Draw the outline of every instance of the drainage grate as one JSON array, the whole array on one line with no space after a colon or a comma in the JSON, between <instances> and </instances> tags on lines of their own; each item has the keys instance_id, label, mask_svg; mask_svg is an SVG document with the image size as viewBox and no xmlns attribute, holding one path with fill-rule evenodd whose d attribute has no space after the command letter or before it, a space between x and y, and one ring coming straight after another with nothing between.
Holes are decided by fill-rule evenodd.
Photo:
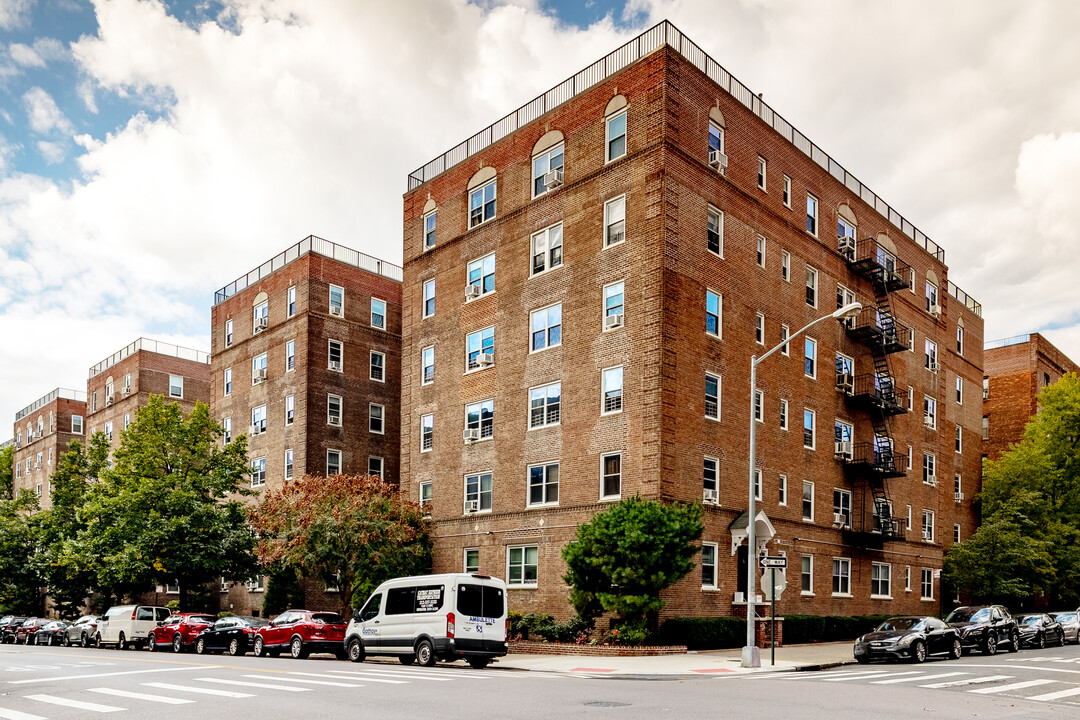
<instances>
[{"instance_id":1,"label":"drainage grate","mask_svg":"<svg viewBox=\"0 0 1080 720\"><path fill-rule=\"evenodd\" d=\"M622 707L629 706L630 703L611 701L593 701L589 702L586 702L585 705L591 707Z\"/></svg>"}]
</instances>

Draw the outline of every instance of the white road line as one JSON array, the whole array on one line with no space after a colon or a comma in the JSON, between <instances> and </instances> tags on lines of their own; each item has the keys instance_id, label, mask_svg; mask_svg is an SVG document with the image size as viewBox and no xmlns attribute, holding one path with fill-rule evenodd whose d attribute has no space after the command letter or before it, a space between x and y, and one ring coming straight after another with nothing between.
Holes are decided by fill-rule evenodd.
<instances>
[{"instance_id":1,"label":"white road line","mask_svg":"<svg viewBox=\"0 0 1080 720\"><path fill-rule=\"evenodd\" d=\"M924 671L909 671L905 672L877 672L870 674L854 675L838 678L825 678L822 682L838 682L850 680L875 679L905 675L918 674L923 674Z\"/></svg>"},{"instance_id":2,"label":"white road line","mask_svg":"<svg viewBox=\"0 0 1080 720\"><path fill-rule=\"evenodd\" d=\"M937 679L948 677L953 677L968 674L963 672L950 672L931 675L924 675L913 677L905 677L883 680L874 680L869 684L892 684Z\"/></svg>"},{"instance_id":3,"label":"white road line","mask_svg":"<svg viewBox=\"0 0 1080 720\"><path fill-rule=\"evenodd\" d=\"M328 672L335 676L355 676L364 678L375 677L404 677L404 675L375 670L369 671L351 671L333 670ZM424 675L409 675L410 680L450 682L455 679L446 677L442 678ZM409 682L407 681L394 681L397 682Z\"/></svg>"},{"instance_id":4,"label":"white road line","mask_svg":"<svg viewBox=\"0 0 1080 720\"><path fill-rule=\"evenodd\" d=\"M974 684L979 684L1009 679L1013 679L1013 676L1005 675L992 675L945 682L928 684L918 686L925 688L936 688L953 687Z\"/></svg>"},{"instance_id":5,"label":"white road line","mask_svg":"<svg viewBox=\"0 0 1080 720\"><path fill-rule=\"evenodd\" d=\"M20 684L65 681L92 678L121 676L135 674L197 670L204 671L208 669L220 668L220 665L195 665L191 666L145 669L104 673L28 679L7 681L11 684Z\"/></svg>"},{"instance_id":6,"label":"white road line","mask_svg":"<svg viewBox=\"0 0 1080 720\"><path fill-rule=\"evenodd\" d=\"M260 683L214 678L196 678L197 681L214 683L237 686L247 687L260 688L290 692L302 692L311 690L311 688L301 687L293 687Z\"/></svg>"},{"instance_id":7,"label":"white road line","mask_svg":"<svg viewBox=\"0 0 1080 720\"><path fill-rule=\"evenodd\" d=\"M110 688L87 688L88 691L101 694L160 703L177 705L193 703L193 700L135 692Z\"/></svg>"},{"instance_id":8,"label":"white road line","mask_svg":"<svg viewBox=\"0 0 1080 720\"><path fill-rule=\"evenodd\" d=\"M373 663L369 664L359 664L354 667L377 669L382 672L411 676L412 675L421 675L444 676L478 679L492 678L506 675L502 672L497 675L488 672L476 670L467 670L450 666L434 666L430 668L407 668L403 666L398 667L382 664Z\"/></svg>"},{"instance_id":9,"label":"white road line","mask_svg":"<svg viewBox=\"0 0 1080 720\"><path fill-rule=\"evenodd\" d=\"M1076 663L1080 662L1080 659L1076 658L1064 658L1062 659L1057 659L1051 660L1051 662L1062 663Z\"/></svg>"},{"instance_id":10,"label":"white road line","mask_svg":"<svg viewBox=\"0 0 1080 720\"><path fill-rule=\"evenodd\" d=\"M4 718L6 720L47 720L44 718L33 714L0 708L0 718Z\"/></svg>"},{"instance_id":11,"label":"white road line","mask_svg":"<svg viewBox=\"0 0 1080 720\"><path fill-rule=\"evenodd\" d=\"M371 682L391 684L410 684L410 680L404 680L390 679L378 677L364 677L364 682ZM307 677L313 677L326 679L335 676L329 676L324 673L311 673L296 671L290 671L288 675L295 675Z\"/></svg>"},{"instance_id":12,"label":"white road line","mask_svg":"<svg viewBox=\"0 0 1080 720\"><path fill-rule=\"evenodd\" d=\"M1080 695L1080 687L1073 688L1045 694L1041 695L1027 697L1026 699L1036 701L1051 701L1074 696Z\"/></svg>"},{"instance_id":13,"label":"white road line","mask_svg":"<svg viewBox=\"0 0 1080 720\"><path fill-rule=\"evenodd\" d=\"M126 708L98 704L64 698L48 695L39 694L26 696L27 699L90 711L102 713L119 711L123 711Z\"/></svg>"},{"instance_id":14,"label":"white road line","mask_svg":"<svg viewBox=\"0 0 1080 720\"><path fill-rule=\"evenodd\" d=\"M967 692L979 694L991 694L1004 692L1049 684L1058 681L1046 679L1037 679L1034 680L1019 682L997 687L983 688L979 688L967 691Z\"/></svg>"},{"instance_id":15,"label":"white road line","mask_svg":"<svg viewBox=\"0 0 1080 720\"><path fill-rule=\"evenodd\" d=\"M358 688L364 686L360 684L315 680L311 680L296 678L288 678L277 676L243 675L243 677L261 680L273 680L278 682L302 683L326 686Z\"/></svg>"},{"instance_id":16,"label":"white road line","mask_svg":"<svg viewBox=\"0 0 1080 720\"><path fill-rule=\"evenodd\" d=\"M144 686L162 689L224 697L239 698L255 697L254 694L222 690L210 688L204 688L172 684L168 683L143 683Z\"/></svg>"}]
</instances>

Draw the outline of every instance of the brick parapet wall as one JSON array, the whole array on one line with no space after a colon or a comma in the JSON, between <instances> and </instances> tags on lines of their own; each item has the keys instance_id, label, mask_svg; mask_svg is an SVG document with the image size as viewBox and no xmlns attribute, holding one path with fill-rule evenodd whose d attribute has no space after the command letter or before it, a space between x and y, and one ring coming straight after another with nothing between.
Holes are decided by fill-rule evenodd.
<instances>
[{"instance_id":1,"label":"brick parapet wall","mask_svg":"<svg viewBox=\"0 0 1080 720\"><path fill-rule=\"evenodd\" d=\"M681 655L687 653L687 647L682 645L674 646L653 646L631 647L625 646L538 642L534 641L510 641L509 646L509 654L575 655L601 657L625 657Z\"/></svg>"}]
</instances>

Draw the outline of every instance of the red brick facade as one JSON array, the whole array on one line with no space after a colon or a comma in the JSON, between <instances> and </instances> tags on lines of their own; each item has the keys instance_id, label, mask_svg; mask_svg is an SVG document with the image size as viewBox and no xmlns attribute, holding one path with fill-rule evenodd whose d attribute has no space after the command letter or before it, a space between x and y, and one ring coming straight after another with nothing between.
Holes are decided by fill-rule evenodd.
<instances>
[{"instance_id":1,"label":"red brick facade","mask_svg":"<svg viewBox=\"0 0 1080 720\"><path fill-rule=\"evenodd\" d=\"M41 509L48 509L51 505L51 487L50 478L62 453L67 452L70 442L77 439L83 442L87 409L84 392L58 388L16 414L13 436L15 440L13 455L13 489L16 494L25 488L38 494Z\"/></svg>"},{"instance_id":2,"label":"red brick facade","mask_svg":"<svg viewBox=\"0 0 1080 720\"><path fill-rule=\"evenodd\" d=\"M620 453L619 495L701 503L705 459L716 462L718 502L706 504L704 542L716 544L715 584L696 570L666 594L669 615L731 615L741 583L739 549L728 526L747 508L750 359L782 341L781 326L793 331L835 309L838 284L866 306L875 305L875 285L837 250L838 215L857 227L859 247L876 242L913 270L914 287L887 293L897 323L914 331L913 349L889 353L886 364L898 390L913 389L913 410L886 421L896 454L914 454L910 471L881 483L900 525L900 540L834 528L834 490L851 491L849 521L872 515L871 489L833 456L834 419L852 424L857 445L875 437L870 416L835 385L836 353L852 358L856 376L875 372L872 350L834 320L815 326L808 336L817 342L814 378L804 374L803 338L761 365L757 379L763 398L757 443L763 510L777 533L766 549L789 556L788 584L777 613L844 614L937 611L941 589L934 575L959 523L962 538L975 529L971 500L978 488L983 319L949 294L947 267L667 46L638 61L409 192L404 198L404 245L402 486L416 498L430 482L437 539L435 572L461 571L468 549L477 549L480 571L507 578L518 547L536 547L537 583L510 586L511 609L570 615L561 551L582 523L609 504L601 492L605 455ZM561 132L565 162L562 186L533 198L532 158L547 151L552 131ZM559 223L562 228L562 265L533 275L530 235ZM532 352L530 312L561 304L561 344ZM530 430L530 389L561 382L559 422ZM558 501L529 503L530 467L558 464ZM466 443L466 405L491 399L494 409L492 438ZM494 291L467 300L468 264L493 252L496 257ZM497 193L495 218L469 229L469 194L493 177ZM494 364L469 371L466 363L467 335L494 327ZM606 121L626 105L626 154L607 162ZM602 413L602 370L622 366L622 411ZM605 202L625 197L625 241L606 245ZM467 478L491 474L490 511L467 512ZM708 162L710 117L723 123L728 170L722 175ZM624 282L624 323L605 331L605 286ZM872 564L885 563L891 572L890 596L871 598ZM707 228L709 208L723 213L722 253L709 252ZM720 333L707 333L706 292L721 294ZM850 561L849 592L832 592L834 557ZM719 379L718 418L708 418L706 376ZM804 449L803 409L815 412L815 449ZM811 589L800 594L800 567L802 555L813 557ZM807 194L818 199L817 235L807 232ZM421 418L434 415L432 450L422 451ZM936 458L937 487L923 483L923 456ZM433 381L422 381L422 350L434 347ZM802 517L803 481L813 483L812 520ZM424 249L425 216L436 216L435 247ZM435 313L425 313L424 283L436 280ZM924 341L936 342L938 370L926 369ZM934 429L923 424L924 396L936 401ZM926 282L937 286L939 314L927 312ZM933 540L922 541L922 512L933 512ZM807 304L807 267L817 272L815 304ZM930 598L919 593L923 569L931 580ZM764 314L763 345L756 341L757 314ZM964 499L954 498L953 475L960 475ZM758 185L759 158L766 162L764 188ZM781 429L781 401L787 405L788 429ZM958 352L957 325L964 326L963 353ZM959 453L954 446L957 424L963 437ZM781 503L781 477L786 477L786 503ZM766 239L760 265L758 236Z\"/></svg>"}]
</instances>

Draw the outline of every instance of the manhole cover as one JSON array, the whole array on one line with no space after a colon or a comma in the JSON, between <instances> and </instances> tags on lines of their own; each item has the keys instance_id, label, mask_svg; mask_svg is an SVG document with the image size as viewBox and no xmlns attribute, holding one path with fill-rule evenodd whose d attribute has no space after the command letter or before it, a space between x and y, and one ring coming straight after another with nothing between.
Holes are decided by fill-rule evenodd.
<instances>
[{"instance_id":1,"label":"manhole cover","mask_svg":"<svg viewBox=\"0 0 1080 720\"><path fill-rule=\"evenodd\" d=\"M629 706L630 703L611 701L593 701L589 702L586 702L585 705L591 707L622 707Z\"/></svg>"}]
</instances>

